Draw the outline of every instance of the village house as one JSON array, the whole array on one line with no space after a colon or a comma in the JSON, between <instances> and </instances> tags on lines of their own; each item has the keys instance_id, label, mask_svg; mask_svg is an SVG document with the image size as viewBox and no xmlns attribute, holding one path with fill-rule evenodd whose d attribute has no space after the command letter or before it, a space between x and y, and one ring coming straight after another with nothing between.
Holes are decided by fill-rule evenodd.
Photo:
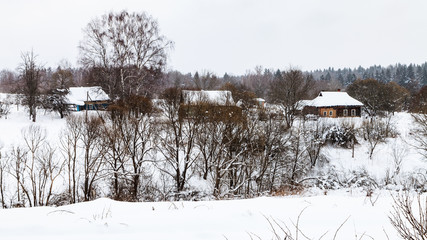
<instances>
[{"instance_id":1,"label":"village house","mask_svg":"<svg viewBox=\"0 0 427 240\"><path fill-rule=\"evenodd\" d=\"M232 97L232 93L230 91L210 90L182 90L181 95L180 118L193 118L201 115L208 119L213 120L218 120L222 118L232 119L241 116L241 108L236 105Z\"/></svg>"},{"instance_id":2,"label":"village house","mask_svg":"<svg viewBox=\"0 0 427 240\"><path fill-rule=\"evenodd\" d=\"M360 117L363 105L361 102L355 99L350 96L345 92L339 91L321 91L317 97L312 100L303 100L299 102L299 107L302 111L302 115L307 115L311 114L316 116L333 118L342 117Z\"/></svg>"},{"instance_id":3,"label":"village house","mask_svg":"<svg viewBox=\"0 0 427 240\"><path fill-rule=\"evenodd\" d=\"M103 110L107 109L108 105L109 105L110 99L107 94L103 91L101 87L97 86L92 87L70 87L69 92L67 96L67 103L71 110L75 111L90 110Z\"/></svg>"}]
</instances>

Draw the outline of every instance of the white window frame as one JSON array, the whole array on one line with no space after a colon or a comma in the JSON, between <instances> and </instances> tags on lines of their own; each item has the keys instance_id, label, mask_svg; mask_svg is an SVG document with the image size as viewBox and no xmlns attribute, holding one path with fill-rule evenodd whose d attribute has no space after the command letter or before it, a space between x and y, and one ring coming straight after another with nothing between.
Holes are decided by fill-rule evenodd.
<instances>
[{"instance_id":1,"label":"white window frame","mask_svg":"<svg viewBox=\"0 0 427 240\"><path fill-rule=\"evenodd\" d=\"M356 109L351 109L351 116L356 116Z\"/></svg>"},{"instance_id":2,"label":"white window frame","mask_svg":"<svg viewBox=\"0 0 427 240\"><path fill-rule=\"evenodd\" d=\"M343 109L343 116L346 117L348 116L348 109Z\"/></svg>"}]
</instances>

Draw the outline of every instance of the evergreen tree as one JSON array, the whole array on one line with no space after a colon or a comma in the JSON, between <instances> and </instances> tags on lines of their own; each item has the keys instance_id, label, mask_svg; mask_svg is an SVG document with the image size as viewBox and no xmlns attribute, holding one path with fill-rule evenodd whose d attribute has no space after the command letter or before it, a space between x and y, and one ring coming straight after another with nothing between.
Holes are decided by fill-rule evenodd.
<instances>
[{"instance_id":1,"label":"evergreen tree","mask_svg":"<svg viewBox=\"0 0 427 240\"><path fill-rule=\"evenodd\" d=\"M345 81L343 75L340 73L339 72L338 79L339 83L343 85L344 86L345 85Z\"/></svg>"},{"instance_id":2,"label":"evergreen tree","mask_svg":"<svg viewBox=\"0 0 427 240\"><path fill-rule=\"evenodd\" d=\"M421 79L420 82L421 86L427 86L427 66L426 66L422 69L422 73L420 79Z\"/></svg>"},{"instance_id":3,"label":"evergreen tree","mask_svg":"<svg viewBox=\"0 0 427 240\"><path fill-rule=\"evenodd\" d=\"M68 115L70 111L69 109L67 96L69 92L70 91L66 88L64 89L51 89L46 96L46 99L42 102L45 102L43 104L44 108L51 111L58 112L62 120L63 117Z\"/></svg>"},{"instance_id":4,"label":"evergreen tree","mask_svg":"<svg viewBox=\"0 0 427 240\"><path fill-rule=\"evenodd\" d=\"M325 77L325 80L328 82L330 82L332 79L330 72L328 72Z\"/></svg>"}]
</instances>

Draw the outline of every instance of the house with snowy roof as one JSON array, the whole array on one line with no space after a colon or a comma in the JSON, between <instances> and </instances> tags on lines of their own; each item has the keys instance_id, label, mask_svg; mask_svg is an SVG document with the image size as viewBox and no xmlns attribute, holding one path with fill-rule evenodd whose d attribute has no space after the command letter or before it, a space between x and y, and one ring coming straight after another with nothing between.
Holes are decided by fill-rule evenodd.
<instances>
[{"instance_id":1,"label":"house with snowy roof","mask_svg":"<svg viewBox=\"0 0 427 240\"><path fill-rule=\"evenodd\" d=\"M202 116L206 119L212 120L229 119L237 118L241 116L242 112L241 108L237 106L233 99L231 91L221 90L182 90L181 94L180 115L181 118L193 118Z\"/></svg>"},{"instance_id":2,"label":"house with snowy roof","mask_svg":"<svg viewBox=\"0 0 427 240\"><path fill-rule=\"evenodd\" d=\"M335 118L340 117L360 117L363 105L361 102L348 95L347 92L337 91L321 91L317 97L312 100L303 100L299 102L299 107L304 115L311 114L323 117Z\"/></svg>"},{"instance_id":3,"label":"house with snowy roof","mask_svg":"<svg viewBox=\"0 0 427 240\"><path fill-rule=\"evenodd\" d=\"M67 96L67 103L70 107L70 109L75 111L90 110L104 110L108 107L110 100L107 94L103 91L101 87L97 86L91 87L70 87Z\"/></svg>"}]
</instances>

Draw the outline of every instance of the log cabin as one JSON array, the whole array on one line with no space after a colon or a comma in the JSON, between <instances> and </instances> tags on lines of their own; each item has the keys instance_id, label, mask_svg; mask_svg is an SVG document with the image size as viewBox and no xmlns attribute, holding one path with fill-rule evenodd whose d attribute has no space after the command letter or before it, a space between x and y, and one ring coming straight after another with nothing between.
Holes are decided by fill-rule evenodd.
<instances>
[{"instance_id":1,"label":"log cabin","mask_svg":"<svg viewBox=\"0 0 427 240\"><path fill-rule=\"evenodd\" d=\"M300 109L302 109L302 114L307 115L312 114L321 117L335 118L340 117L360 117L363 105L360 101L359 101L350 96L345 92L339 91L321 91L317 97L312 100L304 100L300 101Z\"/></svg>"}]
</instances>

